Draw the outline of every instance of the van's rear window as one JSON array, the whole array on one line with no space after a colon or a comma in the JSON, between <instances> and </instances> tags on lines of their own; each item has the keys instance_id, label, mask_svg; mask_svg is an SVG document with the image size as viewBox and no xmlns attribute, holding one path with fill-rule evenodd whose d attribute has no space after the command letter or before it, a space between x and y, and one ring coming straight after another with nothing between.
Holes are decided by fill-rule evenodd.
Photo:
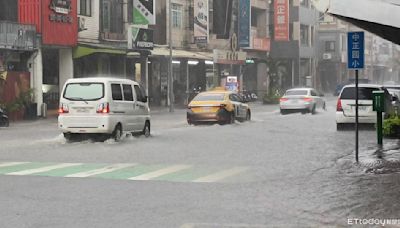
<instances>
[{"instance_id":1,"label":"van's rear window","mask_svg":"<svg viewBox=\"0 0 400 228\"><path fill-rule=\"evenodd\" d=\"M98 100L104 97L104 84L102 83L70 83L66 85L66 86L63 97L66 99L73 100Z\"/></svg>"},{"instance_id":2,"label":"van's rear window","mask_svg":"<svg viewBox=\"0 0 400 228\"><path fill-rule=\"evenodd\" d=\"M359 90L359 99L362 100L372 100L373 98L373 91L376 91L380 89L376 88L370 88L360 87ZM355 87L346 87L348 88L344 88L342 93L340 97L342 99L346 99L355 100Z\"/></svg>"}]
</instances>

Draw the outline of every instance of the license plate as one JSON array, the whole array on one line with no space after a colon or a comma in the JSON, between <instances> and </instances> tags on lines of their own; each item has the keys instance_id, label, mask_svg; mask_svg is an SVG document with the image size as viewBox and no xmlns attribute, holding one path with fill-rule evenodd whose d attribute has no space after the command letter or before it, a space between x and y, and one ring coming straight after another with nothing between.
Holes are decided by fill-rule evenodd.
<instances>
[{"instance_id":1,"label":"license plate","mask_svg":"<svg viewBox=\"0 0 400 228\"><path fill-rule=\"evenodd\" d=\"M87 109L77 109L76 111L79 113L87 113L90 111Z\"/></svg>"},{"instance_id":2,"label":"license plate","mask_svg":"<svg viewBox=\"0 0 400 228\"><path fill-rule=\"evenodd\" d=\"M366 111L368 107L369 106L358 106L358 110L361 111ZM354 110L357 108L354 106L351 108Z\"/></svg>"},{"instance_id":3,"label":"license plate","mask_svg":"<svg viewBox=\"0 0 400 228\"><path fill-rule=\"evenodd\" d=\"M209 107L203 107L202 110L204 112L210 112L211 110L211 108Z\"/></svg>"},{"instance_id":4,"label":"license plate","mask_svg":"<svg viewBox=\"0 0 400 228\"><path fill-rule=\"evenodd\" d=\"M294 99L290 101L292 102L290 103L296 103L300 102L296 99Z\"/></svg>"}]
</instances>

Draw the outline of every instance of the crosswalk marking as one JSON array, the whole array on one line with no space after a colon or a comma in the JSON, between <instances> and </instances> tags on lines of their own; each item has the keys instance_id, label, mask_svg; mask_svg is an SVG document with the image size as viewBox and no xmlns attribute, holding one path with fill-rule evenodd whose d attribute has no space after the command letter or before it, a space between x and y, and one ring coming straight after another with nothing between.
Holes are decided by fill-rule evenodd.
<instances>
[{"instance_id":1,"label":"crosswalk marking","mask_svg":"<svg viewBox=\"0 0 400 228\"><path fill-rule=\"evenodd\" d=\"M84 172L77 173L65 176L66 177L88 177L101 174L112 172L121 169L131 167L137 165L135 164L113 164L99 169L91 170Z\"/></svg>"},{"instance_id":2,"label":"crosswalk marking","mask_svg":"<svg viewBox=\"0 0 400 228\"><path fill-rule=\"evenodd\" d=\"M8 162L6 163L2 163L0 164L0 168L5 167L14 166L24 164L30 163L28 162Z\"/></svg>"},{"instance_id":3,"label":"crosswalk marking","mask_svg":"<svg viewBox=\"0 0 400 228\"><path fill-rule=\"evenodd\" d=\"M254 172L248 171L249 167L232 167L223 169L217 166L201 166L180 164L176 165L159 164L155 165L149 164L146 165L134 163L119 163L115 164L95 163L58 163L36 162L0 162L0 175L15 175L20 176L27 175L54 177L66 177L87 178L85 177L126 180L160 181L179 182L221 182L225 181L230 182L234 182L248 180L248 178L254 178ZM246 174L241 174L246 171Z\"/></svg>"},{"instance_id":4,"label":"crosswalk marking","mask_svg":"<svg viewBox=\"0 0 400 228\"><path fill-rule=\"evenodd\" d=\"M45 172L57 169L59 169L74 166L81 165L81 163L63 163L59 164L50 166L46 166L41 168L30 169L16 172L7 173L6 175L31 175L37 173Z\"/></svg>"},{"instance_id":5,"label":"crosswalk marking","mask_svg":"<svg viewBox=\"0 0 400 228\"><path fill-rule=\"evenodd\" d=\"M172 173L177 172L182 170L187 169L191 167L190 165L174 165L176 166L171 166L163 169L157 170L153 172L148 173L133 177L127 179L132 180L149 180L155 178Z\"/></svg>"},{"instance_id":6,"label":"crosswalk marking","mask_svg":"<svg viewBox=\"0 0 400 228\"><path fill-rule=\"evenodd\" d=\"M244 171L248 169L244 167L237 167L230 169L221 171L204 177L202 177L192 181L193 182L216 182L231 176L244 172Z\"/></svg>"}]
</instances>

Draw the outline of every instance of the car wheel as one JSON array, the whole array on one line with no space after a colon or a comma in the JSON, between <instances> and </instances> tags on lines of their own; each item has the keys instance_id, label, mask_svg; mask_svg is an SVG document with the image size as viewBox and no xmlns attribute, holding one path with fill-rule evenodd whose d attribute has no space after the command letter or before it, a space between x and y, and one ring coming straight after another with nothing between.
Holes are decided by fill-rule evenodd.
<instances>
[{"instance_id":1,"label":"car wheel","mask_svg":"<svg viewBox=\"0 0 400 228\"><path fill-rule=\"evenodd\" d=\"M327 111L326 104L326 102L324 102L323 105L323 110Z\"/></svg>"},{"instance_id":2,"label":"car wheel","mask_svg":"<svg viewBox=\"0 0 400 228\"><path fill-rule=\"evenodd\" d=\"M250 121L251 119L251 114L250 110L248 110L246 116L246 121Z\"/></svg>"},{"instance_id":3,"label":"car wheel","mask_svg":"<svg viewBox=\"0 0 400 228\"><path fill-rule=\"evenodd\" d=\"M9 127L9 121L10 120L6 119L4 125L5 127Z\"/></svg>"},{"instance_id":4,"label":"car wheel","mask_svg":"<svg viewBox=\"0 0 400 228\"><path fill-rule=\"evenodd\" d=\"M345 125L341 123L337 123L336 126L337 131L340 131L345 129Z\"/></svg>"},{"instance_id":5,"label":"car wheel","mask_svg":"<svg viewBox=\"0 0 400 228\"><path fill-rule=\"evenodd\" d=\"M235 122L235 117L234 112L231 112L229 115L229 117L227 121L228 124L234 124Z\"/></svg>"},{"instance_id":6,"label":"car wheel","mask_svg":"<svg viewBox=\"0 0 400 228\"><path fill-rule=\"evenodd\" d=\"M282 109L280 109L280 114L282 115L286 115L287 113L287 111Z\"/></svg>"},{"instance_id":7,"label":"car wheel","mask_svg":"<svg viewBox=\"0 0 400 228\"><path fill-rule=\"evenodd\" d=\"M305 110L301 110L302 115L303 114L306 114L310 112L310 110L308 109L303 109Z\"/></svg>"},{"instance_id":8,"label":"car wheel","mask_svg":"<svg viewBox=\"0 0 400 228\"><path fill-rule=\"evenodd\" d=\"M69 142L72 140L73 135L70 133L63 133L63 135L66 141Z\"/></svg>"},{"instance_id":9,"label":"car wheel","mask_svg":"<svg viewBox=\"0 0 400 228\"><path fill-rule=\"evenodd\" d=\"M117 142L119 142L121 140L122 136L122 128L120 124L118 124L115 128L112 134L112 138Z\"/></svg>"},{"instance_id":10,"label":"car wheel","mask_svg":"<svg viewBox=\"0 0 400 228\"><path fill-rule=\"evenodd\" d=\"M151 134L150 129L150 122L148 121L146 121L144 128L142 134L143 132L143 135L147 138L148 136L149 138Z\"/></svg>"},{"instance_id":11,"label":"car wheel","mask_svg":"<svg viewBox=\"0 0 400 228\"><path fill-rule=\"evenodd\" d=\"M316 114L316 105L314 104L311 111L311 114L314 115Z\"/></svg>"}]
</instances>

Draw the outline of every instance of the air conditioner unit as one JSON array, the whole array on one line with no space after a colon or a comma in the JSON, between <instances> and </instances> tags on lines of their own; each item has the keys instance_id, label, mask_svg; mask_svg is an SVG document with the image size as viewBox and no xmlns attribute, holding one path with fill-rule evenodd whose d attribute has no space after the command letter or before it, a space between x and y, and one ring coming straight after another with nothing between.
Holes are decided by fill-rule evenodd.
<instances>
[{"instance_id":1,"label":"air conditioner unit","mask_svg":"<svg viewBox=\"0 0 400 228\"><path fill-rule=\"evenodd\" d=\"M323 55L323 59L326 60L332 59L332 54L330 53L324 53Z\"/></svg>"}]
</instances>

